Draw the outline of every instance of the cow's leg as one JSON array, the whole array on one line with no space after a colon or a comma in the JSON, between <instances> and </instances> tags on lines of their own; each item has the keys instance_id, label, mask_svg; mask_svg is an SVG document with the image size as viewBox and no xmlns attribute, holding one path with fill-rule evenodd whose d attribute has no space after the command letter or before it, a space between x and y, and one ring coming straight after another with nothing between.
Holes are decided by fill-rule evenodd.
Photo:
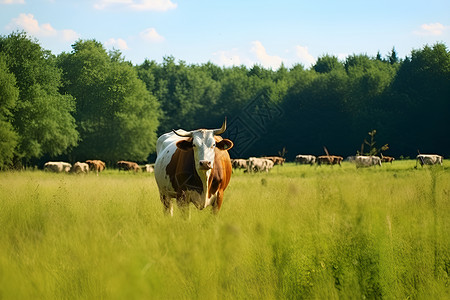
<instances>
[{"instance_id":1,"label":"cow's leg","mask_svg":"<svg viewBox=\"0 0 450 300\"><path fill-rule=\"evenodd\" d=\"M164 207L164 211L165 215L168 215L173 216L173 203L171 199L167 196L161 194L160 197L160 199Z\"/></svg>"},{"instance_id":2,"label":"cow's leg","mask_svg":"<svg viewBox=\"0 0 450 300\"><path fill-rule=\"evenodd\" d=\"M219 189L217 193L216 198L212 207L212 212L215 214L217 214L219 211L221 207L223 200L223 191Z\"/></svg>"},{"instance_id":3,"label":"cow's leg","mask_svg":"<svg viewBox=\"0 0 450 300\"><path fill-rule=\"evenodd\" d=\"M190 218L189 205L188 197L187 196L185 192L183 191L182 193L177 195L176 199L177 201L177 205L179 208L183 217L183 218L188 219Z\"/></svg>"}]
</instances>

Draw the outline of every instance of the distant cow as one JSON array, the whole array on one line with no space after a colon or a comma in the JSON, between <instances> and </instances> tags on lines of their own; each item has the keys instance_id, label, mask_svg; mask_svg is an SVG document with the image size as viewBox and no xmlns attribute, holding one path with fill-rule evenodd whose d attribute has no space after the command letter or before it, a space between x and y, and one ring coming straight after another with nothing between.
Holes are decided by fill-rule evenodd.
<instances>
[{"instance_id":1,"label":"distant cow","mask_svg":"<svg viewBox=\"0 0 450 300\"><path fill-rule=\"evenodd\" d=\"M231 159L232 168L235 169L247 169L248 160L244 159Z\"/></svg>"},{"instance_id":2,"label":"distant cow","mask_svg":"<svg viewBox=\"0 0 450 300\"><path fill-rule=\"evenodd\" d=\"M391 163L392 165L392 162L396 159L394 158L395 157L385 156L381 154L381 162L385 163L383 162Z\"/></svg>"},{"instance_id":3,"label":"distant cow","mask_svg":"<svg viewBox=\"0 0 450 300\"><path fill-rule=\"evenodd\" d=\"M296 156L295 160L296 164L308 164L312 165L315 164L316 160L316 157L313 155L296 155Z\"/></svg>"},{"instance_id":4,"label":"distant cow","mask_svg":"<svg viewBox=\"0 0 450 300\"><path fill-rule=\"evenodd\" d=\"M44 164L44 171L49 171L59 173L66 172L66 173L70 171L72 166L70 163L64 162L48 162Z\"/></svg>"},{"instance_id":5,"label":"distant cow","mask_svg":"<svg viewBox=\"0 0 450 300\"><path fill-rule=\"evenodd\" d=\"M138 172L140 169L139 165L135 162L125 161L118 161L117 164L119 171L122 170L127 171L131 171Z\"/></svg>"},{"instance_id":6,"label":"distant cow","mask_svg":"<svg viewBox=\"0 0 450 300\"><path fill-rule=\"evenodd\" d=\"M343 159L344 158L340 156L330 155L328 156L326 155L322 156L318 156L317 159L317 164L320 165L324 164L333 165L337 164L341 166L341 163Z\"/></svg>"},{"instance_id":7,"label":"distant cow","mask_svg":"<svg viewBox=\"0 0 450 300\"><path fill-rule=\"evenodd\" d=\"M442 165L443 163L443 157L439 155L435 154L418 154L416 158L416 166L417 168L417 163L420 163L423 168L423 165L433 165L438 164Z\"/></svg>"},{"instance_id":8,"label":"distant cow","mask_svg":"<svg viewBox=\"0 0 450 300\"><path fill-rule=\"evenodd\" d=\"M145 165L142 169L142 171L149 173L153 173L154 171L154 164L145 164Z\"/></svg>"},{"instance_id":9,"label":"distant cow","mask_svg":"<svg viewBox=\"0 0 450 300\"><path fill-rule=\"evenodd\" d=\"M78 174L81 173L85 173L85 174L89 173L89 165L87 163L77 162L76 162L71 169L71 172L74 173Z\"/></svg>"},{"instance_id":10,"label":"distant cow","mask_svg":"<svg viewBox=\"0 0 450 300\"><path fill-rule=\"evenodd\" d=\"M100 160L87 160L86 162L89 166L91 171L95 171L98 177L98 173L104 171L102 170L106 169L106 166L104 162Z\"/></svg>"},{"instance_id":11,"label":"distant cow","mask_svg":"<svg viewBox=\"0 0 450 300\"><path fill-rule=\"evenodd\" d=\"M247 170L247 172L263 172L263 171L267 172L274 167L274 162L271 160L263 158L250 157L248 161Z\"/></svg>"},{"instance_id":12,"label":"distant cow","mask_svg":"<svg viewBox=\"0 0 450 300\"><path fill-rule=\"evenodd\" d=\"M382 165L380 157L374 156L356 156L355 161L355 163L357 168L363 167L367 167L379 165L380 166Z\"/></svg>"},{"instance_id":13,"label":"distant cow","mask_svg":"<svg viewBox=\"0 0 450 300\"><path fill-rule=\"evenodd\" d=\"M271 160L274 164L275 165L283 165L285 161L285 158L277 156L264 156L266 157L262 157L260 158Z\"/></svg>"}]
</instances>

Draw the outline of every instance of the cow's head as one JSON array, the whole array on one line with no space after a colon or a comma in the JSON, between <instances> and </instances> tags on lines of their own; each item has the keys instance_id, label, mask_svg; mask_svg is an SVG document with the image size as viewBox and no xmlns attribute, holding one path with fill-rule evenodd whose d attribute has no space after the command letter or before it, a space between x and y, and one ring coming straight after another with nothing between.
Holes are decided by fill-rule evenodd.
<instances>
[{"instance_id":1,"label":"cow's head","mask_svg":"<svg viewBox=\"0 0 450 300\"><path fill-rule=\"evenodd\" d=\"M188 139L179 141L176 144L179 149L183 151L189 151L192 149L194 154L195 166L198 171L206 171L210 170L214 167L215 153L216 149L226 151L233 147L232 141L218 137L215 137L226 131L226 119L223 123L221 128L209 130L205 129L200 129L188 132L178 132L175 130L172 131L179 136L184 137L188 137Z\"/></svg>"}]
</instances>

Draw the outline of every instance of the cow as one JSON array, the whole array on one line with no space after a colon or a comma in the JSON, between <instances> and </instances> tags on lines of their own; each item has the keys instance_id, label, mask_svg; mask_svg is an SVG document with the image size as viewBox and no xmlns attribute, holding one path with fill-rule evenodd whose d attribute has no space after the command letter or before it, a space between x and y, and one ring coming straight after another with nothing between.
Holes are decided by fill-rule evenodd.
<instances>
[{"instance_id":1,"label":"cow","mask_svg":"<svg viewBox=\"0 0 450 300\"><path fill-rule=\"evenodd\" d=\"M106 170L106 166L104 162L100 160L86 160L86 162L89 166L91 171L95 171L98 177L99 172L102 172L105 168Z\"/></svg>"},{"instance_id":2,"label":"cow","mask_svg":"<svg viewBox=\"0 0 450 300\"><path fill-rule=\"evenodd\" d=\"M395 159L394 157L386 156L385 156L381 154L381 162L385 162L389 163L393 164L392 163Z\"/></svg>"},{"instance_id":3,"label":"cow","mask_svg":"<svg viewBox=\"0 0 450 300\"><path fill-rule=\"evenodd\" d=\"M250 157L248 161L247 170L247 172L263 172L261 171L269 172L269 170L273 168L274 164L275 163L271 160L264 158L262 158Z\"/></svg>"},{"instance_id":4,"label":"cow","mask_svg":"<svg viewBox=\"0 0 450 300\"><path fill-rule=\"evenodd\" d=\"M316 157L313 155L296 155L295 160L296 164L310 164L312 166L316 161Z\"/></svg>"},{"instance_id":5,"label":"cow","mask_svg":"<svg viewBox=\"0 0 450 300\"><path fill-rule=\"evenodd\" d=\"M211 205L213 213L218 214L223 202L224 192L231 179L232 167L228 151L233 147L233 142L220 136L226 129L226 119L220 129L199 129L191 131L186 131L181 129L166 133L158 138L156 147L157 157L155 164L155 178L159 189L160 197L165 213L173 216L173 203L171 199L175 198L178 206L184 214L190 203L193 203L196 208L201 210Z\"/></svg>"},{"instance_id":6,"label":"cow","mask_svg":"<svg viewBox=\"0 0 450 300\"><path fill-rule=\"evenodd\" d=\"M377 166L375 165L382 166L382 163L380 157L376 156L356 156L355 160L356 168L364 167Z\"/></svg>"},{"instance_id":7,"label":"cow","mask_svg":"<svg viewBox=\"0 0 450 300\"><path fill-rule=\"evenodd\" d=\"M144 164L146 165L142 167L142 170L143 172L152 173L154 172L154 164Z\"/></svg>"},{"instance_id":8,"label":"cow","mask_svg":"<svg viewBox=\"0 0 450 300\"><path fill-rule=\"evenodd\" d=\"M341 163L344 157L332 155L325 155L323 156L318 156L316 161L319 166L323 164L333 165L338 164L341 166Z\"/></svg>"},{"instance_id":9,"label":"cow","mask_svg":"<svg viewBox=\"0 0 450 300\"><path fill-rule=\"evenodd\" d=\"M232 167L234 169L247 169L248 160L244 159L231 159Z\"/></svg>"},{"instance_id":10,"label":"cow","mask_svg":"<svg viewBox=\"0 0 450 300\"><path fill-rule=\"evenodd\" d=\"M285 158L277 156L267 156L263 157L260 158L262 158L270 160L275 164L273 165L283 165L285 161Z\"/></svg>"},{"instance_id":11,"label":"cow","mask_svg":"<svg viewBox=\"0 0 450 300\"><path fill-rule=\"evenodd\" d=\"M131 171L138 172L140 169L139 165L135 162L125 161L118 161L117 164L119 171L122 170L127 171Z\"/></svg>"},{"instance_id":12,"label":"cow","mask_svg":"<svg viewBox=\"0 0 450 300\"><path fill-rule=\"evenodd\" d=\"M73 173L77 173L75 174L84 173L86 174L89 173L89 165L86 163L81 162L77 162L72 166L71 171Z\"/></svg>"},{"instance_id":13,"label":"cow","mask_svg":"<svg viewBox=\"0 0 450 300\"><path fill-rule=\"evenodd\" d=\"M431 165L440 164L442 167L443 163L443 157L439 155L435 154L418 154L416 158L416 164L415 168L417 168L417 163L420 163L423 168L423 165Z\"/></svg>"},{"instance_id":14,"label":"cow","mask_svg":"<svg viewBox=\"0 0 450 300\"><path fill-rule=\"evenodd\" d=\"M60 173L64 172L67 173L71 170L72 166L70 163L64 162L48 162L44 164L44 171L49 171L53 172Z\"/></svg>"}]
</instances>

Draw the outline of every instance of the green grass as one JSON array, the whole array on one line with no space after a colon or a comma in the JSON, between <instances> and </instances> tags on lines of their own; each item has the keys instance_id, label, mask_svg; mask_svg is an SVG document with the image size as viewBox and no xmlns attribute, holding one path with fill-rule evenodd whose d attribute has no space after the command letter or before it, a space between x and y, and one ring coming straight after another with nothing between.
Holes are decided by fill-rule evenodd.
<instances>
[{"instance_id":1,"label":"green grass","mask_svg":"<svg viewBox=\"0 0 450 300\"><path fill-rule=\"evenodd\" d=\"M357 169L353 165L312 167L292 164L274 168L269 174L248 174L238 171L233 174L221 211L216 217L207 209L201 212L190 206L190 219L184 219L176 207L173 218L164 216L153 174L133 174L109 170L98 177L94 175L82 176L33 172L0 172L0 299L307 299L368 298L407 299L450 299L450 160L442 167L414 168L414 161L399 161L381 168Z\"/></svg>"}]
</instances>

